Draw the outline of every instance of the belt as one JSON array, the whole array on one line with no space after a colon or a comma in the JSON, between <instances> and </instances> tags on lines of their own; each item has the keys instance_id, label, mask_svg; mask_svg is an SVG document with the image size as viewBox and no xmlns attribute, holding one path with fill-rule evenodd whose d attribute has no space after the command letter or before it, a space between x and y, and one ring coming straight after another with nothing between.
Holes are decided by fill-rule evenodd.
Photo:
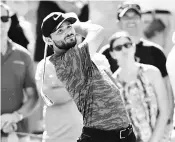
<instances>
[{"instance_id":1,"label":"belt","mask_svg":"<svg viewBox=\"0 0 175 142\"><path fill-rule=\"evenodd\" d=\"M119 130L120 139L123 139L130 135L133 131L132 125L129 125L127 128Z\"/></svg>"},{"instance_id":2,"label":"belt","mask_svg":"<svg viewBox=\"0 0 175 142\"><path fill-rule=\"evenodd\" d=\"M119 139L123 139L129 136L133 131L133 129L131 124L128 124L130 125L126 128L119 129L109 130L102 130L94 128L84 127L83 130L83 134L88 135L91 137L94 137L92 136L96 137L97 135L102 136L107 135L111 136L111 135L119 137Z\"/></svg>"}]
</instances>

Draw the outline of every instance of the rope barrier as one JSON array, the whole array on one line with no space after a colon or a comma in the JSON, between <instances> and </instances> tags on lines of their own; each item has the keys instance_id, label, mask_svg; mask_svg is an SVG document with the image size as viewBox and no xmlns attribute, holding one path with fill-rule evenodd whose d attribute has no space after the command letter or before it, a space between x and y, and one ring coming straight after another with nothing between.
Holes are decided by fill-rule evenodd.
<instances>
[{"instance_id":1,"label":"rope barrier","mask_svg":"<svg viewBox=\"0 0 175 142\"><path fill-rule=\"evenodd\" d=\"M43 135L39 134L41 135L29 133L21 132L14 132L18 135L23 136L29 136L35 138L43 139Z\"/></svg>"}]
</instances>

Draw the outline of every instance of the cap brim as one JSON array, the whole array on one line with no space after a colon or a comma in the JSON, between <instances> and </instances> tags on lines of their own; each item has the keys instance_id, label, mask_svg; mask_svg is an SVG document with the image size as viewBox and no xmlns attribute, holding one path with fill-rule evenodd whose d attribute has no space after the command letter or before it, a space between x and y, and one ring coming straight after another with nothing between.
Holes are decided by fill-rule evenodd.
<instances>
[{"instance_id":1,"label":"cap brim","mask_svg":"<svg viewBox=\"0 0 175 142\"><path fill-rule=\"evenodd\" d=\"M73 24L78 20L74 17L68 17L66 18L61 22L57 25L54 31L55 31L66 21L71 22L69 23Z\"/></svg>"},{"instance_id":2,"label":"cap brim","mask_svg":"<svg viewBox=\"0 0 175 142\"><path fill-rule=\"evenodd\" d=\"M119 15L120 18L124 16L128 10L132 10L132 9L138 13L140 16L141 14L141 12L136 8L132 7L128 7L128 8L123 9L121 13Z\"/></svg>"}]
</instances>

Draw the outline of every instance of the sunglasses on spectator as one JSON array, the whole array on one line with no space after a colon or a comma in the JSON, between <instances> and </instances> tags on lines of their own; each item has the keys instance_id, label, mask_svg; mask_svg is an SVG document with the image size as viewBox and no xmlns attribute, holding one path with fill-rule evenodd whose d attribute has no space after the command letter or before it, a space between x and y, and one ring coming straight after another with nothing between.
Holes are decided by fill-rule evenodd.
<instances>
[{"instance_id":1,"label":"sunglasses on spectator","mask_svg":"<svg viewBox=\"0 0 175 142\"><path fill-rule=\"evenodd\" d=\"M131 47L133 45L132 42L127 42L129 43L126 43L122 45L118 45L113 48L113 50L117 51L121 51L124 46L126 49L127 49Z\"/></svg>"},{"instance_id":2,"label":"sunglasses on spectator","mask_svg":"<svg viewBox=\"0 0 175 142\"><path fill-rule=\"evenodd\" d=\"M1 16L1 21L5 23L8 22L10 17L8 16Z\"/></svg>"}]
</instances>

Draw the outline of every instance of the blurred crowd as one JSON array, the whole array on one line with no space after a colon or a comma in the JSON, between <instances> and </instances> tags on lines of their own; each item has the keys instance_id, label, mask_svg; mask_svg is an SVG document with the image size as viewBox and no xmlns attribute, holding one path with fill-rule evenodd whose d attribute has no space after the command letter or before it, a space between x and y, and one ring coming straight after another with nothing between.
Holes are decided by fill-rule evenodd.
<instances>
[{"instance_id":1,"label":"blurred crowd","mask_svg":"<svg viewBox=\"0 0 175 142\"><path fill-rule=\"evenodd\" d=\"M1 76L1 137L8 137L8 142L25 141L42 141L42 135L45 130L45 119L50 119L47 117L51 115L56 118L61 116L51 114L57 109L49 110L45 105L39 94L41 93L39 80L42 80L42 75L37 75L36 70L42 67L43 63L45 42L44 43L41 27L44 18L49 14L53 12L63 12L61 13L74 12L78 17L79 21L98 24L104 27L105 31L105 38L93 60L95 60L99 66L104 66L108 70L120 89L124 97L130 120L136 129L135 133L138 138L146 141L151 135L149 129L158 129L162 122L155 118L159 116L167 115L166 129L162 142L175 142L175 117L173 118L175 104L174 103L175 85L172 79L175 75L172 71L175 66L171 59L174 54L173 32L175 38L175 11L159 8L149 9L145 9L138 3L134 3L126 0L127 4L122 5L123 1L96 1L80 0L48 1L4 0L1 4ZM152 103L142 102L147 106L149 111L146 117L150 117L151 124L148 125L146 121L142 118L144 110L141 103L139 107L133 111L130 107L135 100L139 101L138 93L142 97L151 95L156 103ZM50 76L53 72L53 66L48 63L49 70L45 71L47 86L56 84L55 76ZM65 112L70 113L67 108L71 109L75 114L80 115L79 111L76 109L76 105L73 103L64 107L60 110L59 115ZM48 48L46 55L49 56L53 54L53 48ZM59 91L54 93L66 94L67 92L60 87ZM82 42L85 38L77 34L78 42ZM52 123L48 129L54 128L55 123ZM18 137L13 133L13 129L18 132ZM66 99L59 97L60 101ZM65 117L69 117L67 114L63 115ZM7 127L10 122L13 124ZM167 59L172 61L167 63ZM136 98L131 98L132 94ZM127 43L122 45L123 41ZM138 114L137 118L134 113ZM168 101L168 107L164 107L167 105ZM133 80L137 80L135 83Z\"/></svg>"}]
</instances>

